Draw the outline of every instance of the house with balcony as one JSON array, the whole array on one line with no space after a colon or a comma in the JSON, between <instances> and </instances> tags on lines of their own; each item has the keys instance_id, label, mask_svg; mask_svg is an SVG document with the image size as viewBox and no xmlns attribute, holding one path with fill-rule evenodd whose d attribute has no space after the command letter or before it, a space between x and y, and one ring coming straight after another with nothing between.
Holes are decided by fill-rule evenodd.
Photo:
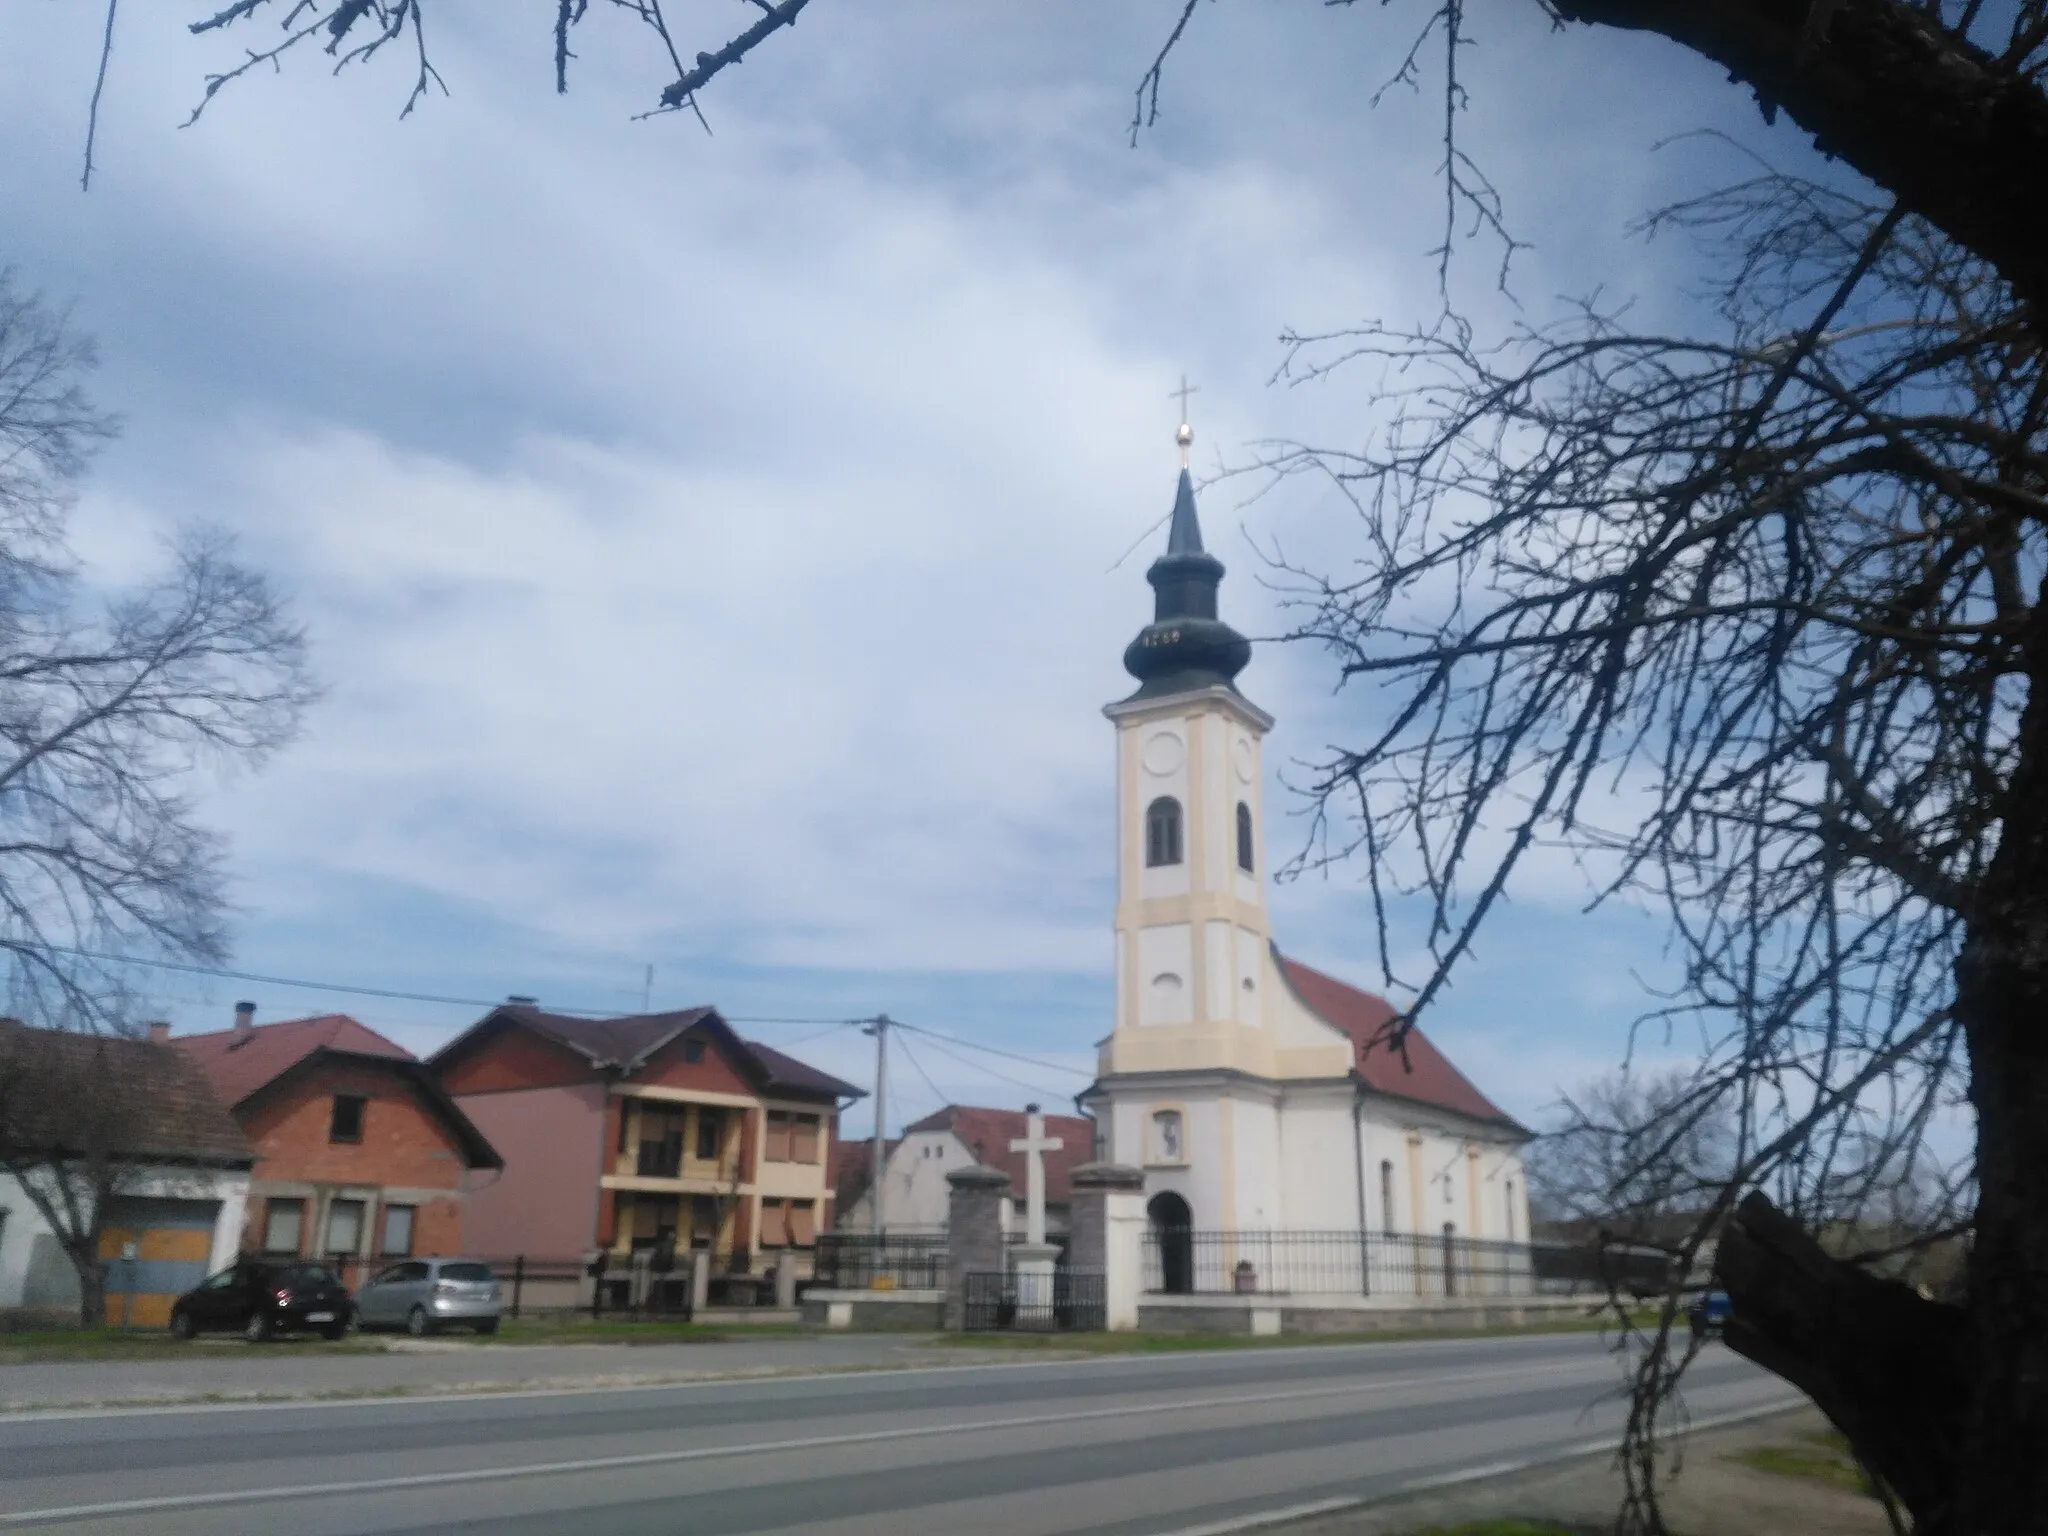
<instances>
[{"instance_id":1,"label":"house with balcony","mask_svg":"<svg viewBox=\"0 0 2048 1536\"><path fill-rule=\"evenodd\" d=\"M805 1256L832 1214L831 1156L840 1108L861 1094L854 1086L736 1033L712 1007L595 1020L551 1013L525 998L496 1008L437 1053L429 1064L451 1098L506 1153L505 1175L474 1195L467 1215L470 1251L494 1258L560 1259L599 1253L623 1263L639 1252L708 1251L721 1275L758 1275L787 1249Z\"/></svg>"}]
</instances>

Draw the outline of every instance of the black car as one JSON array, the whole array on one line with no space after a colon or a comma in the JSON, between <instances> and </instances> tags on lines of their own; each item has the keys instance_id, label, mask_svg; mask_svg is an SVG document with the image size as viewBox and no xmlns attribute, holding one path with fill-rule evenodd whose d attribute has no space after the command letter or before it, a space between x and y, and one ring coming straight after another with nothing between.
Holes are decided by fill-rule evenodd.
<instances>
[{"instance_id":1,"label":"black car","mask_svg":"<svg viewBox=\"0 0 2048 1536\"><path fill-rule=\"evenodd\" d=\"M340 1339L349 1327L353 1305L348 1293L331 1270L320 1263L294 1259L246 1259L213 1276L173 1303L169 1325L173 1337L187 1339L202 1331L237 1331L254 1344L286 1331L316 1331L330 1339Z\"/></svg>"}]
</instances>

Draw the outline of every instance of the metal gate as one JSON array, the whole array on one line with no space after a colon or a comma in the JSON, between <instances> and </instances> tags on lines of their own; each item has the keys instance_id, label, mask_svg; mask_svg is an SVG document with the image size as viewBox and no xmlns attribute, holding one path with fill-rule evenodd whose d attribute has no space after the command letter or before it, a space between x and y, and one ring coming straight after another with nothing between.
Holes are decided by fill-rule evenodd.
<instances>
[{"instance_id":1,"label":"metal gate","mask_svg":"<svg viewBox=\"0 0 2048 1536\"><path fill-rule=\"evenodd\" d=\"M966 1331L1100 1331L1106 1327L1105 1275L1059 1269L1052 1272L1049 1294L1040 1286L1020 1295L1017 1275L997 1272L970 1272L964 1276L963 1326Z\"/></svg>"}]
</instances>

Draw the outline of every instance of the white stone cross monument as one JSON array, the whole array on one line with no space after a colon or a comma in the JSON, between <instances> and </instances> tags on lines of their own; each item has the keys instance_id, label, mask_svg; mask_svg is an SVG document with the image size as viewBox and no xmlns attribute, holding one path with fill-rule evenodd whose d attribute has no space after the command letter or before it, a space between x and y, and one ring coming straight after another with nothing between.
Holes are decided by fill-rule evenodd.
<instances>
[{"instance_id":1,"label":"white stone cross monument","mask_svg":"<svg viewBox=\"0 0 2048 1536\"><path fill-rule=\"evenodd\" d=\"M1012 1248L1016 1281L1019 1326L1053 1326L1053 1276L1059 1248L1046 1242L1044 1152L1063 1150L1063 1139L1046 1137L1038 1104L1026 1105L1027 1136L1010 1141L1010 1150L1026 1155L1026 1242Z\"/></svg>"}]
</instances>

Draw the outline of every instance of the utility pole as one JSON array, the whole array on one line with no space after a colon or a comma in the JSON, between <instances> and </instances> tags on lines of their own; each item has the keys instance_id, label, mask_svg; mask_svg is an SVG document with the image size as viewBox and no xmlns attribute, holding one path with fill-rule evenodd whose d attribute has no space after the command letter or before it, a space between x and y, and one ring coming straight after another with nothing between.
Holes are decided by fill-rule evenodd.
<instances>
[{"instance_id":1,"label":"utility pole","mask_svg":"<svg viewBox=\"0 0 2048 1536\"><path fill-rule=\"evenodd\" d=\"M875 1115L872 1157L870 1230L878 1239L885 1231L884 1208L884 1174L887 1150L886 1135L887 1103L886 1096L887 1032L892 1022L885 1013L869 1022L863 1032L875 1037L877 1044L875 1087Z\"/></svg>"}]
</instances>

